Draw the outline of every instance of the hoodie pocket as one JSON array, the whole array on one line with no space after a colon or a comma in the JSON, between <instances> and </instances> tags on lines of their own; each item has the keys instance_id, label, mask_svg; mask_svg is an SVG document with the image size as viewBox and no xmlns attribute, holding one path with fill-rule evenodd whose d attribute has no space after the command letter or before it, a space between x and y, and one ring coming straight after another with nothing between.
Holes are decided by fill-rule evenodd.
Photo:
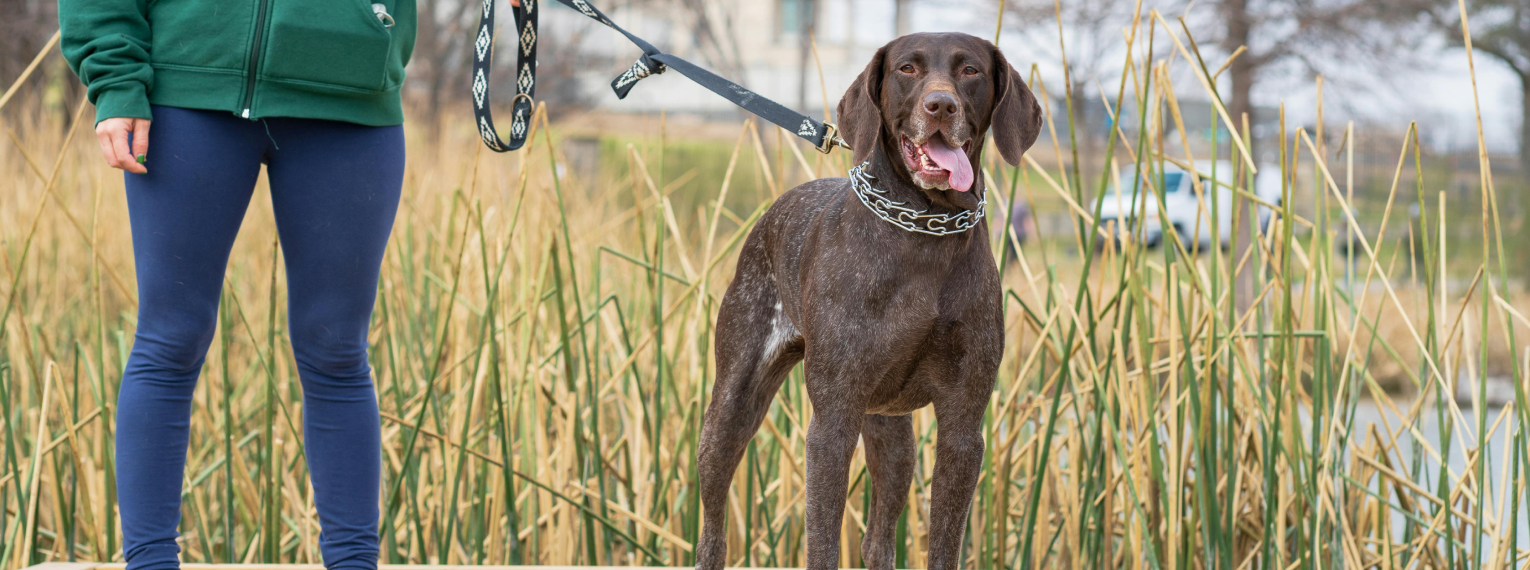
<instances>
[{"instance_id":1,"label":"hoodie pocket","mask_svg":"<svg viewBox=\"0 0 1530 570\"><path fill-rule=\"evenodd\" d=\"M387 71L392 35L367 0L304 0L283 2L273 0L267 50L261 72L267 79L290 80L324 86L336 86L350 90L383 91L388 90Z\"/></svg>"}]
</instances>

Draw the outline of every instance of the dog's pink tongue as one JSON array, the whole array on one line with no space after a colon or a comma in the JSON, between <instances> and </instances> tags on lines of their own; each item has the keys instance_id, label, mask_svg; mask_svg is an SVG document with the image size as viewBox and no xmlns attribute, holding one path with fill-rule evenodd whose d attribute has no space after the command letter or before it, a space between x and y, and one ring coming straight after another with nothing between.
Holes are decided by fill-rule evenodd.
<instances>
[{"instance_id":1,"label":"dog's pink tongue","mask_svg":"<svg viewBox=\"0 0 1530 570\"><path fill-rule=\"evenodd\" d=\"M942 137L932 137L926 145L926 152L934 163L949 172L949 184L954 189L965 192L971 188L974 178L970 162L963 150L949 146Z\"/></svg>"}]
</instances>

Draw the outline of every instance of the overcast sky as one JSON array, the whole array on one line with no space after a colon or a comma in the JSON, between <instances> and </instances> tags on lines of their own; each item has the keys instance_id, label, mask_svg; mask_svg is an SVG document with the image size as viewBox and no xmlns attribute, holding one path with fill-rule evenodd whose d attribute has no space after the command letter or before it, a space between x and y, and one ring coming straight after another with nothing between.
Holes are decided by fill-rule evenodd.
<instances>
[{"instance_id":1,"label":"overcast sky","mask_svg":"<svg viewBox=\"0 0 1530 570\"><path fill-rule=\"evenodd\" d=\"M1443 38L1429 38L1415 57L1418 65L1378 73L1365 69L1346 70L1350 84L1329 82L1325 87L1325 118L1331 123L1348 119L1390 125L1401 131L1412 120L1418 120L1425 143L1439 150L1475 149L1476 143L1472 84L1465 50L1445 48ZM1490 151L1509 154L1515 151L1521 112L1518 80L1497 60L1478 53L1476 59L1476 75L1485 135ZM994 30L995 0L927 0L916 3L912 21L915 31L960 31L991 38ZM1254 98L1259 105L1286 104L1289 124L1309 123L1315 119L1315 91L1311 77L1293 75L1261 79ZM1050 82L1061 79L1060 67L1049 54L1027 53L1041 49L1027 45L1034 38L1007 31L1000 41L1000 46L1017 66L1037 60ZM873 19L863 24L869 33L886 25ZM1178 89L1179 96L1188 98L1200 90ZM1176 85L1195 86L1186 74L1184 84L1176 80ZM1119 75L1104 79L1108 85L1119 80ZM1103 65L1106 70L1118 69L1119 63ZM1106 59L1119 62L1120 56Z\"/></svg>"}]
</instances>

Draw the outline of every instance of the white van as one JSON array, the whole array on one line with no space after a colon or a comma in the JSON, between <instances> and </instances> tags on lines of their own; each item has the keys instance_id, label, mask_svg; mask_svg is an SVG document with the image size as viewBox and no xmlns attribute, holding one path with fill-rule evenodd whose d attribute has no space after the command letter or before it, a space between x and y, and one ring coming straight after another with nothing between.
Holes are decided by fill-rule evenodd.
<instances>
[{"instance_id":1,"label":"white van","mask_svg":"<svg viewBox=\"0 0 1530 570\"><path fill-rule=\"evenodd\" d=\"M1144 224L1141 235L1147 245L1156 246L1162 241L1164 225L1173 225L1187 249L1198 242L1203 249L1217 243L1228 248L1233 242L1232 230L1234 194L1228 186L1233 182L1234 170L1230 160L1213 161L1196 161L1195 169L1203 190L1198 197L1191 179L1181 167L1165 160L1160 171L1156 160L1149 171L1160 180L1148 186L1149 192L1143 192L1135 165L1121 168L1118 184L1112 183L1109 190L1100 198L1100 228L1105 229L1114 227L1120 236L1128 232L1137 236L1136 217L1142 212ZM1278 207L1281 203L1280 175L1278 166L1268 166L1260 168L1254 182L1254 195L1264 202ZM1257 209L1259 228L1263 231L1268 225L1273 210L1262 203ZM1153 190L1161 185L1164 191L1162 210ZM1217 206L1217 231L1212 231L1212 204ZM1145 196L1147 200L1144 209L1137 201ZM1219 242L1213 242L1213 234L1219 238ZM1218 182L1213 184L1213 172ZM1120 187L1128 188L1124 194Z\"/></svg>"}]
</instances>

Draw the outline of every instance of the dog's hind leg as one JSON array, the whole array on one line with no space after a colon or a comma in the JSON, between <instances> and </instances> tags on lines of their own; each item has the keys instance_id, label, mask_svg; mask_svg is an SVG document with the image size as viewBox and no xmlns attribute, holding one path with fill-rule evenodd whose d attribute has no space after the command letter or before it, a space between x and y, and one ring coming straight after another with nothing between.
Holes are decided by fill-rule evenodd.
<instances>
[{"instance_id":1,"label":"dog's hind leg","mask_svg":"<svg viewBox=\"0 0 1530 570\"><path fill-rule=\"evenodd\" d=\"M896 537L896 525L906 503L915 465L916 443L910 415L890 416L867 414L862 427L862 438L865 445L865 457L873 488L866 531L862 545L862 557L867 570L891 570L895 567Z\"/></svg>"},{"instance_id":2,"label":"dog's hind leg","mask_svg":"<svg viewBox=\"0 0 1530 570\"><path fill-rule=\"evenodd\" d=\"M750 440L756 432L785 376L803 357L802 337L782 309L775 288L767 273L756 267L746 267L746 260L740 262L739 274L720 307L717 327L716 346L717 375L710 402L704 415L697 460L703 515L702 531L696 549L698 570L722 570L727 558L726 523L726 497L736 469Z\"/></svg>"}]
</instances>

